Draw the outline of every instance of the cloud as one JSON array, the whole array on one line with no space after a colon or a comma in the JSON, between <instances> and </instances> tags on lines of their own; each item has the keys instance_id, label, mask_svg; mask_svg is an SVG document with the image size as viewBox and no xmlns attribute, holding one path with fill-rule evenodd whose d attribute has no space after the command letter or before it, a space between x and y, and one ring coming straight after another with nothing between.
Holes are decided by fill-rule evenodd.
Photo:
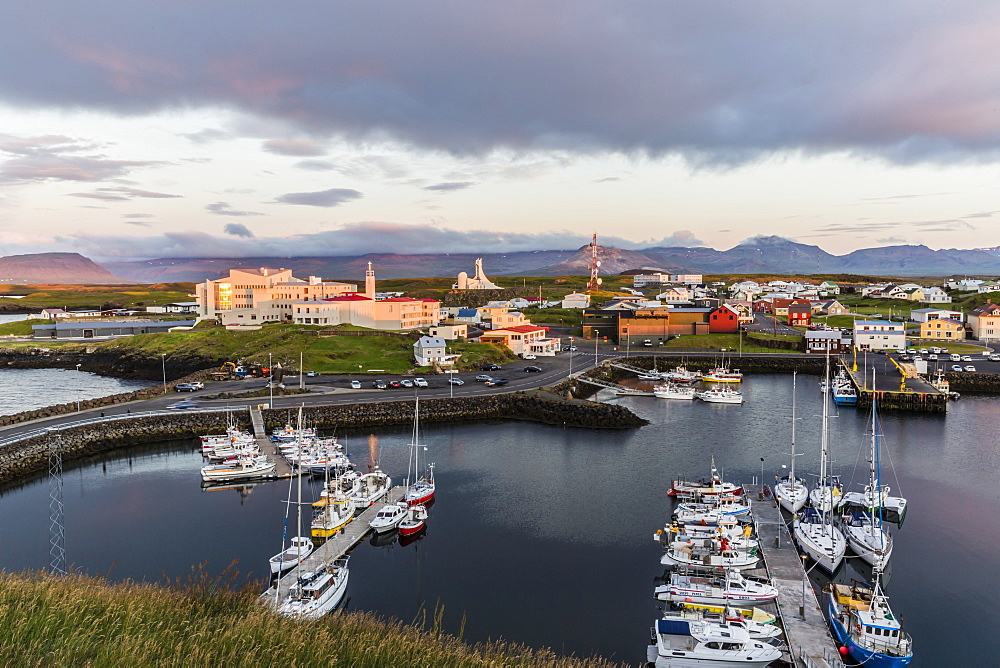
<instances>
[{"instance_id":1,"label":"cloud","mask_svg":"<svg viewBox=\"0 0 1000 668\"><path fill-rule=\"evenodd\" d=\"M602 178L593 180L593 183L604 183L621 181L621 177L606 177Z\"/></svg>"},{"instance_id":2,"label":"cloud","mask_svg":"<svg viewBox=\"0 0 1000 668\"><path fill-rule=\"evenodd\" d=\"M223 231L227 234L239 237L248 238L252 238L255 236L253 232L244 225L239 223L230 223L225 225Z\"/></svg>"},{"instance_id":3,"label":"cloud","mask_svg":"<svg viewBox=\"0 0 1000 668\"><path fill-rule=\"evenodd\" d=\"M694 233L688 230L679 230L666 237L656 240L652 240L641 242L642 246L630 246L633 247L693 247L704 246L703 242L694 235Z\"/></svg>"},{"instance_id":4,"label":"cloud","mask_svg":"<svg viewBox=\"0 0 1000 668\"><path fill-rule=\"evenodd\" d=\"M995 58L1000 4L917 0L892 5L848 0L833 11L827 4L776 0L775 11L762 11L758 3L609 3L601 0L537 3L472 3L447 0L399 4L387 21L383 3L308 3L297 6L294 23L274 19L273 4L262 0L221 0L183 5L109 2L113 11L95 12L72 0L55 0L19 7L16 19L0 23L0 58L26 66L0 70L3 103L24 108L68 108L136 115L177 108L225 109L287 127L289 135L323 141L332 136L365 145L389 138L433 151L485 155L494 150L596 152L685 156L692 164L720 166L752 162L777 151L874 154L901 163L992 159L1000 147L1000 117L996 115L1000 59ZM219 139L223 131L210 128L186 136L197 143ZM52 12L73 30L52 29Z\"/></svg>"},{"instance_id":5,"label":"cloud","mask_svg":"<svg viewBox=\"0 0 1000 668\"><path fill-rule=\"evenodd\" d=\"M326 151L318 142L308 139L272 139L264 142L262 147L265 151L281 155L305 157L312 157L325 155Z\"/></svg>"},{"instance_id":6,"label":"cloud","mask_svg":"<svg viewBox=\"0 0 1000 668\"><path fill-rule=\"evenodd\" d=\"M151 227L151 223L146 221L138 220L127 220L126 223L130 225L145 227Z\"/></svg>"},{"instance_id":7,"label":"cloud","mask_svg":"<svg viewBox=\"0 0 1000 668\"><path fill-rule=\"evenodd\" d=\"M254 212L238 210L233 209L229 203L223 201L219 201L205 206L205 209L211 213L217 215L242 217L249 216L260 216L265 214Z\"/></svg>"},{"instance_id":8,"label":"cloud","mask_svg":"<svg viewBox=\"0 0 1000 668\"><path fill-rule=\"evenodd\" d=\"M351 189L335 189L314 192L290 193L279 196L276 201L280 203L324 207L332 207L364 197L361 192Z\"/></svg>"},{"instance_id":9,"label":"cloud","mask_svg":"<svg viewBox=\"0 0 1000 668\"><path fill-rule=\"evenodd\" d=\"M130 214L123 214L123 218L130 219L140 219L151 218L156 217L152 214L142 213L132 213Z\"/></svg>"},{"instance_id":10,"label":"cloud","mask_svg":"<svg viewBox=\"0 0 1000 668\"><path fill-rule=\"evenodd\" d=\"M908 243L908 240L898 237L890 236L888 237L876 239L876 242L880 243L889 244L904 244Z\"/></svg>"},{"instance_id":11,"label":"cloud","mask_svg":"<svg viewBox=\"0 0 1000 668\"><path fill-rule=\"evenodd\" d=\"M423 188L423 190L438 192L453 192L466 189L477 184L474 182L464 181L466 182L447 182L430 185Z\"/></svg>"},{"instance_id":12,"label":"cloud","mask_svg":"<svg viewBox=\"0 0 1000 668\"><path fill-rule=\"evenodd\" d=\"M106 187L104 188L97 188L95 191L86 193L69 193L70 196L97 199L105 201L127 201L134 198L150 198L154 199L169 198L179 198L183 196L179 195L149 191L126 187Z\"/></svg>"},{"instance_id":13,"label":"cloud","mask_svg":"<svg viewBox=\"0 0 1000 668\"><path fill-rule=\"evenodd\" d=\"M327 161L317 160L305 160L295 163L294 167L314 171L327 171L335 169L335 165Z\"/></svg>"},{"instance_id":14,"label":"cloud","mask_svg":"<svg viewBox=\"0 0 1000 668\"><path fill-rule=\"evenodd\" d=\"M156 161L137 161L115 160L100 157L68 156L45 153L41 153L8 160L0 166L0 182L23 182L52 180L89 182L102 181L126 175L133 169L164 164Z\"/></svg>"}]
</instances>

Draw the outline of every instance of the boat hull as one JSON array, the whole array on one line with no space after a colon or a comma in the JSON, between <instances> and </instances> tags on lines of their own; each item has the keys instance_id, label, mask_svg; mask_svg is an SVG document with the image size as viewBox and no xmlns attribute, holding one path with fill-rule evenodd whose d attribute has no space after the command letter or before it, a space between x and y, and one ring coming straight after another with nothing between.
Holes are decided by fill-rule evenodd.
<instances>
[{"instance_id":1,"label":"boat hull","mask_svg":"<svg viewBox=\"0 0 1000 668\"><path fill-rule=\"evenodd\" d=\"M899 668L909 665L912 659L912 654L905 656L892 656L871 651L857 644L850 636L838 617L837 610L832 594L827 593L827 617L834 637L838 644L847 648L849 655L858 663L868 668Z\"/></svg>"},{"instance_id":2,"label":"boat hull","mask_svg":"<svg viewBox=\"0 0 1000 668\"><path fill-rule=\"evenodd\" d=\"M407 536L414 535L426 528L426 522L422 520L415 522L411 522L405 520L398 525L399 534L403 536Z\"/></svg>"}]
</instances>

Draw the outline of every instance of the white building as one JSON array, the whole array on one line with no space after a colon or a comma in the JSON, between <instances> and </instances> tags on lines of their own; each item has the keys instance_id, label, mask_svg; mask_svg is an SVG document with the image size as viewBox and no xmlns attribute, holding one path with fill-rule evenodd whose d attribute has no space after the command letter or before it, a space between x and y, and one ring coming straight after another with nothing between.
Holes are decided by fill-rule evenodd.
<instances>
[{"instance_id":1,"label":"white building","mask_svg":"<svg viewBox=\"0 0 1000 668\"><path fill-rule=\"evenodd\" d=\"M229 269L229 276L215 280L207 280L195 286L199 317L217 319L231 311L239 311L228 319L232 322L248 323L252 320L258 322L273 320L291 320L293 303L301 301L316 301L335 296L357 292L357 285L326 281L312 275L306 280L295 278L290 269L248 268ZM370 295L374 299L374 275L369 264L372 291Z\"/></svg>"},{"instance_id":2,"label":"white building","mask_svg":"<svg viewBox=\"0 0 1000 668\"><path fill-rule=\"evenodd\" d=\"M589 308L590 304L590 297L586 294L574 292L567 295L561 300L561 307L568 309L580 309Z\"/></svg>"},{"instance_id":3,"label":"white building","mask_svg":"<svg viewBox=\"0 0 1000 668\"><path fill-rule=\"evenodd\" d=\"M490 281L486 276L482 268L483 258L477 258L475 262L475 275L470 278L466 272L460 272L457 277L457 281L452 285L453 289L465 290L488 289L498 290L503 289Z\"/></svg>"},{"instance_id":4,"label":"white building","mask_svg":"<svg viewBox=\"0 0 1000 668\"><path fill-rule=\"evenodd\" d=\"M671 282L671 275L658 272L648 274L637 274L633 276L633 288L644 288L650 286L658 287Z\"/></svg>"},{"instance_id":5,"label":"white building","mask_svg":"<svg viewBox=\"0 0 1000 668\"><path fill-rule=\"evenodd\" d=\"M423 336L413 344L414 352L414 357L418 366L432 366L435 362L439 364L445 364L447 356L446 351L446 342L444 338L439 337Z\"/></svg>"},{"instance_id":6,"label":"white building","mask_svg":"<svg viewBox=\"0 0 1000 668\"><path fill-rule=\"evenodd\" d=\"M676 283L680 283L688 285L698 285L703 283L703 274L671 274L671 282Z\"/></svg>"},{"instance_id":7,"label":"white building","mask_svg":"<svg viewBox=\"0 0 1000 668\"><path fill-rule=\"evenodd\" d=\"M692 292L688 287L678 286L669 288L656 296L657 300L667 304L688 303L693 297Z\"/></svg>"},{"instance_id":8,"label":"white building","mask_svg":"<svg viewBox=\"0 0 1000 668\"><path fill-rule=\"evenodd\" d=\"M854 345L859 350L902 350L906 348L905 335L905 323L883 320L857 320L854 326Z\"/></svg>"},{"instance_id":9,"label":"white building","mask_svg":"<svg viewBox=\"0 0 1000 668\"><path fill-rule=\"evenodd\" d=\"M964 314L959 311L929 307L927 308L917 309L910 311L910 319L919 323L924 323L936 319L951 319L960 322L964 322Z\"/></svg>"},{"instance_id":10,"label":"white building","mask_svg":"<svg viewBox=\"0 0 1000 668\"><path fill-rule=\"evenodd\" d=\"M923 290L923 298L919 300L924 303L933 304L945 304L953 302L951 298L943 289L936 287L930 287Z\"/></svg>"}]
</instances>

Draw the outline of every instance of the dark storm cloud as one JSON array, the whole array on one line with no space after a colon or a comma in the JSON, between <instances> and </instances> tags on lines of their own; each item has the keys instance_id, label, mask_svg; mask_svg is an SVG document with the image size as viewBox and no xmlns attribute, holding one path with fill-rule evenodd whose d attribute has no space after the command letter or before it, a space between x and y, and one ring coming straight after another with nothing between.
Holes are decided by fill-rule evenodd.
<instances>
[{"instance_id":1,"label":"dark storm cloud","mask_svg":"<svg viewBox=\"0 0 1000 668\"><path fill-rule=\"evenodd\" d=\"M276 201L280 203L321 207L334 207L340 204L361 198L363 194L357 190L349 189L339 189L338 188L315 192L289 193L278 197Z\"/></svg>"},{"instance_id":2,"label":"dark storm cloud","mask_svg":"<svg viewBox=\"0 0 1000 668\"><path fill-rule=\"evenodd\" d=\"M553 0L546 2L471 3L463 1L331 3L238 0L176 4L104 0L97 5L67 0L19 4L0 21L0 60L22 65L0 69L0 102L26 107L57 106L135 114L176 107L226 108L279 123L320 141L334 135L357 141L396 139L426 148L476 154L495 149L677 153L702 166L752 161L773 150L875 153L898 162L962 160L996 155L1000 138L997 38L1000 4L984 0L809 3L793 0L762 3L710 0L694 3L616 3L599 0ZM192 141L212 140L215 130L190 135Z\"/></svg>"},{"instance_id":3,"label":"dark storm cloud","mask_svg":"<svg viewBox=\"0 0 1000 668\"><path fill-rule=\"evenodd\" d=\"M205 209L211 213L217 215L242 217L251 216L261 216L265 214L255 212L245 211L233 209L229 203L222 201L205 205Z\"/></svg>"},{"instance_id":4,"label":"dark storm cloud","mask_svg":"<svg viewBox=\"0 0 1000 668\"><path fill-rule=\"evenodd\" d=\"M453 192L467 189L477 184L474 182L444 182L423 187L423 190L438 192Z\"/></svg>"},{"instance_id":5,"label":"dark storm cloud","mask_svg":"<svg viewBox=\"0 0 1000 668\"><path fill-rule=\"evenodd\" d=\"M254 233L244 225L239 223L230 223L224 226L223 231L227 234L234 236L245 238L254 238Z\"/></svg>"}]
</instances>

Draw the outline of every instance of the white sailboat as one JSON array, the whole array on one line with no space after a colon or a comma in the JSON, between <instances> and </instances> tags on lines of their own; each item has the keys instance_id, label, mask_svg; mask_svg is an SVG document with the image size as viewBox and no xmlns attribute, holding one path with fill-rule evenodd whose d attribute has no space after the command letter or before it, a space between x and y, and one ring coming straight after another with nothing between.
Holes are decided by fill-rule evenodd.
<instances>
[{"instance_id":1,"label":"white sailboat","mask_svg":"<svg viewBox=\"0 0 1000 668\"><path fill-rule=\"evenodd\" d=\"M793 521L793 535L798 546L817 564L823 569L832 574L841 565L846 549L846 537L831 521L828 513L819 508L807 508L798 514ZM827 480L829 396L824 394L821 439L821 456L820 485L825 487ZM826 376L829 381L829 358L827 358Z\"/></svg>"},{"instance_id":2,"label":"white sailboat","mask_svg":"<svg viewBox=\"0 0 1000 668\"><path fill-rule=\"evenodd\" d=\"M795 452L796 408L796 391L797 373L793 373L792 410L791 443L791 458L789 475L778 480L775 485L774 494L782 508L793 514L797 513L805 504L808 499L808 490L804 480L795 477L795 465L796 457L802 455Z\"/></svg>"},{"instance_id":3,"label":"white sailboat","mask_svg":"<svg viewBox=\"0 0 1000 668\"><path fill-rule=\"evenodd\" d=\"M304 561L314 551L314 545L308 537L302 535L302 474L294 476L297 480L296 521L296 535L291 540L291 545L269 559L270 570L272 575L278 575ZM289 481L288 498L286 502L286 513L284 525L282 542L284 547L284 537L287 531L290 505L292 501L291 496L291 478ZM302 408L299 412L299 425L301 425L301 418Z\"/></svg>"},{"instance_id":4,"label":"white sailboat","mask_svg":"<svg viewBox=\"0 0 1000 668\"><path fill-rule=\"evenodd\" d=\"M325 564L297 576L295 583L291 586L287 597L277 608L279 614L298 619L315 620L332 611L343 599L346 592L349 575L348 563L349 555Z\"/></svg>"},{"instance_id":5,"label":"white sailboat","mask_svg":"<svg viewBox=\"0 0 1000 668\"><path fill-rule=\"evenodd\" d=\"M426 450L427 446L419 444L419 396L415 400L414 426L408 465L407 480L403 483L407 487L404 498L408 506L412 506L420 504L425 504L433 499L436 491L433 469L434 463L428 464L425 472L421 475L419 465L419 455L422 450Z\"/></svg>"}]
</instances>

